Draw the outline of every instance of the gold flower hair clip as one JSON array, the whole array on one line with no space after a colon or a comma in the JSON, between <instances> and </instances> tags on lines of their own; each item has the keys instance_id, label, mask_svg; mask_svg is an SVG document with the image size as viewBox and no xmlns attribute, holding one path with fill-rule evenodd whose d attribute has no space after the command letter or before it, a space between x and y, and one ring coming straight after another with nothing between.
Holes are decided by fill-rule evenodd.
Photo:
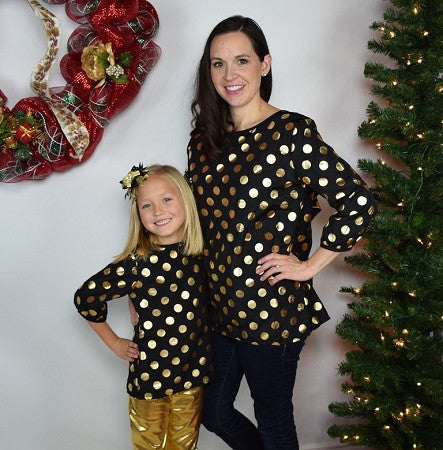
<instances>
[{"instance_id":1,"label":"gold flower hair clip","mask_svg":"<svg viewBox=\"0 0 443 450\"><path fill-rule=\"evenodd\" d=\"M149 170L140 163L138 166L133 166L131 170L119 183L122 184L122 188L127 190L125 194L125 198L129 197L133 200L135 200L135 188L139 186L148 178L149 174Z\"/></svg>"}]
</instances>

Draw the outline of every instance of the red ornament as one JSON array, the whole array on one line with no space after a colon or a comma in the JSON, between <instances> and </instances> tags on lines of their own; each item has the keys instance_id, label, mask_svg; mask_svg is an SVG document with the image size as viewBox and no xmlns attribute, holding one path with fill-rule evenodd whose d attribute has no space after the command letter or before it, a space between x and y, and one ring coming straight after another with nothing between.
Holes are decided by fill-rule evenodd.
<instances>
[{"instance_id":1,"label":"red ornament","mask_svg":"<svg viewBox=\"0 0 443 450\"><path fill-rule=\"evenodd\" d=\"M25 123L25 124L20 125L15 134L16 138L24 145L28 145L30 142L35 136L37 132L37 131L30 126L30 125Z\"/></svg>"}]
</instances>

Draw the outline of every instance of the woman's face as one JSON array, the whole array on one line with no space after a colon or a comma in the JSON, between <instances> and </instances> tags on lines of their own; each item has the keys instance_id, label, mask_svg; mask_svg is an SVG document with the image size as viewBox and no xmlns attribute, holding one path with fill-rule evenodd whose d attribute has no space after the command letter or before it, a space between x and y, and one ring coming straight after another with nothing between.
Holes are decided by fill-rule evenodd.
<instances>
[{"instance_id":1,"label":"woman's face","mask_svg":"<svg viewBox=\"0 0 443 450\"><path fill-rule=\"evenodd\" d=\"M266 55L262 62L255 52L248 36L240 30L219 35L214 38L211 45L210 50L211 77L215 88L218 93L230 106L232 110L238 108L245 108L257 106L261 102L260 91L261 77L269 72L271 61L270 55Z\"/></svg>"},{"instance_id":2,"label":"woman's face","mask_svg":"<svg viewBox=\"0 0 443 450\"><path fill-rule=\"evenodd\" d=\"M151 233L157 237L158 243L164 245L182 242L186 216L185 208L182 196L180 191L174 183L167 177L159 174L155 174L148 177L137 189L136 198L140 219L145 228Z\"/></svg>"}]
</instances>

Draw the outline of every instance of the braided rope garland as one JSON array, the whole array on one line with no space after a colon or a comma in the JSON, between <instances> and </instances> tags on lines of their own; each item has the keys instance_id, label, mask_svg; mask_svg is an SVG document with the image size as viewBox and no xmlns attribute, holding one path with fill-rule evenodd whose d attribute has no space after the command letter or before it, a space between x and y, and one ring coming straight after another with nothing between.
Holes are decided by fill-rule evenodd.
<instances>
[{"instance_id":1,"label":"braided rope garland","mask_svg":"<svg viewBox=\"0 0 443 450\"><path fill-rule=\"evenodd\" d=\"M68 40L68 53L63 56L60 62L60 71L67 84L60 88L49 87L49 75L58 53L61 33L59 19L36 0L26 0L44 26L47 37L47 51L32 72L30 86L36 96L20 100L11 110L6 107L7 98L0 89L0 182L14 182L43 179L54 171L64 171L85 161L91 156L101 139L105 127L113 117L129 105L137 95L148 74L160 57L161 49L152 39L158 30L159 24L158 16L153 6L147 0L43 0L48 4L64 4L67 16L80 25L73 31Z\"/></svg>"}]
</instances>

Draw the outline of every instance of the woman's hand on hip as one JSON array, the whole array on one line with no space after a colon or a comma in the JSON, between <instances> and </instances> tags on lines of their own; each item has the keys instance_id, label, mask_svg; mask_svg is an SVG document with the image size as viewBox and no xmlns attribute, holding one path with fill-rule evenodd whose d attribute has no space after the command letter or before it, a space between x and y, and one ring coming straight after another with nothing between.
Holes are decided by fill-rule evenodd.
<instances>
[{"instance_id":1,"label":"woman's hand on hip","mask_svg":"<svg viewBox=\"0 0 443 450\"><path fill-rule=\"evenodd\" d=\"M272 277L269 281L271 286L284 279L299 281L306 281L312 278L337 257L339 253L335 252L319 247L308 260L302 261L292 253L288 255L276 253L271 253L263 257L258 260L258 266L255 271L260 276L260 280L263 281Z\"/></svg>"},{"instance_id":2,"label":"woman's hand on hip","mask_svg":"<svg viewBox=\"0 0 443 450\"><path fill-rule=\"evenodd\" d=\"M256 269L256 273L260 276L260 280L263 281L272 277L269 281L272 286L279 281L285 279L297 281L306 281L312 278L315 274L310 269L307 261L302 261L293 254L286 255L275 253L271 253L258 260L259 265Z\"/></svg>"}]
</instances>

